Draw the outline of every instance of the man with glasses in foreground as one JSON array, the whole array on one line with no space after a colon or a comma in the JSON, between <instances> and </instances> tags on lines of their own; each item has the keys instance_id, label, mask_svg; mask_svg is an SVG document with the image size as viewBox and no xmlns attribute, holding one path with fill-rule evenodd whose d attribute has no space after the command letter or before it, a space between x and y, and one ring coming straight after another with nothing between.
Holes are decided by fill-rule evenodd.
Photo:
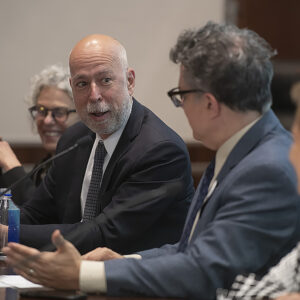
<instances>
[{"instance_id":1,"label":"man with glasses in foreground","mask_svg":"<svg viewBox=\"0 0 300 300\"><path fill-rule=\"evenodd\" d=\"M106 248L99 248L81 257L74 247L57 230L52 234L53 242L58 249L55 253L43 252L17 244L10 244L4 251L8 257L8 263L16 267L17 272L32 281L60 289L79 289L89 292L105 292L111 296L137 295L167 297L181 297L191 299L215 299L216 289L229 287L237 273L252 272L263 274L294 246L300 237L299 213L300 203L296 188L296 176L287 156L292 140L288 132L283 128L270 108L272 100L270 86L273 72L270 60L274 53L266 42L254 32L228 25L220 25L210 22L201 29L185 31L179 38L170 55L173 62L180 64L179 88L168 93L175 105L184 110L196 139L212 150L216 150L216 156L207 169L201 180L191 205L180 241L176 244L138 253L141 259L126 258Z\"/></svg>"},{"instance_id":2,"label":"man with glasses in foreground","mask_svg":"<svg viewBox=\"0 0 300 300\"><path fill-rule=\"evenodd\" d=\"M51 65L32 77L30 93L27 100L32 106L29 110L41 140L43 148L46 150L47 154L40 163L44 162L56 153L55 152L58 140L66 129L79 120L74 107L73 97L71 88L69 84L69 74L68 70L59 65ZM0 163L3 173L0 179L0 187L7 187L26 175L26 172L7 141L0 141ZM29 178L19 183L16 187L12 189L12 194L14 201L17 205L21 205L28 201L32 196L36 188L41 182L50 167L50 163L47 164L36 173Z\"/></svg>"}]
</instances>

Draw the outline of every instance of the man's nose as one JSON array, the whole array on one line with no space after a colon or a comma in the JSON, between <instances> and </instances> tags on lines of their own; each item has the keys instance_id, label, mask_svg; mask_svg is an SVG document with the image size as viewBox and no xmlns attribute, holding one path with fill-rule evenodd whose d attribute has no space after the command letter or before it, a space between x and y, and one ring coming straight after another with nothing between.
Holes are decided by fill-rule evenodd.
<instances>
[{"instance_id":1,"label":"man's nose","mask_svg":"<svg viewBox=\"0 0 300 300\"><path fill-rule=\"evenodd\" d=\"M95 101L100 101L102 98L101 94L101 90L99 86L94 82L91 83L90 92L90 100Z\"/></svg>"}]
</instances>

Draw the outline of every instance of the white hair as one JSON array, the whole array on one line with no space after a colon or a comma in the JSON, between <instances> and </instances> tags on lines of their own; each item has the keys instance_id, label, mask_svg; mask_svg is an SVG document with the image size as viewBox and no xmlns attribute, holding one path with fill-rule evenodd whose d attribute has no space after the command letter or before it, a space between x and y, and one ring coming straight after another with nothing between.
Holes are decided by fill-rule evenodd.
<instances>
[{"instance_id":1,"label":"white hair","mask_svg":"<svg viewBox=\"0 0 300 300\"><path fill-rule=\"evenodd\" d=\"M36 104L39 96L42 89L46 87L54 87L59 89L66 93L70 98L73 102L73 97L71 88L69 82L69 77L70 77L68 69L63 67L57 64L49 66L44 69L38 74L37 74L31 78L31 84L29 96L27 97L27 101L31 106Z\"/></svg>"}]
</instances>

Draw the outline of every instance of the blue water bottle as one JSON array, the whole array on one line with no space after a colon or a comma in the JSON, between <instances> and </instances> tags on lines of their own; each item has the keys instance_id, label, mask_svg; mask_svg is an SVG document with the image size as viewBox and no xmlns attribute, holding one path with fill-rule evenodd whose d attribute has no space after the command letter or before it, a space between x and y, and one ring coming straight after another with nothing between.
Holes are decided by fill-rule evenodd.
<instances>
[{"instance_id":1,"label":"blue water bottle","mask_svg":"<svg viewBox=\"0 0 300 300\"><path fill-rule=\"evenodd\" d=\"M8 209L8 242L14 242L19 243L19 239L20 221L20 211L18 207L13 203L11 194L5 194L6 197L9 197L8 204L9 202Z\"/></svg>"}]
</instances>

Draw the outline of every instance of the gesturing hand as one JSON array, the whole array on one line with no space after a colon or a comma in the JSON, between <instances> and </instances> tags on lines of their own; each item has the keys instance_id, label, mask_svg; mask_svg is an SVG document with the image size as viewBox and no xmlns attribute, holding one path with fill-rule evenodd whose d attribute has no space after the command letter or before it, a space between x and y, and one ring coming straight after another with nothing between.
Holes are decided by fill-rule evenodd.
<instances>
[{"instance_id":1,"label":"gesturing hand","mask_svg":"<svg viewBox=\"0 0 300 300\"><path fill-rule=\"evenodd\" d=\"M79 276L81 257L77 249L60 234L59 230L55 230L52 235L52 241L57 249L55 252L41 252L36 249L19 244L13 243L9 243L7 247L3 248L3 251L7 256L6 262L14 268L15 272L21 275L32 282L59 289L70 289L74 290L79 289Z\"/></svg>"}]
</instances>

